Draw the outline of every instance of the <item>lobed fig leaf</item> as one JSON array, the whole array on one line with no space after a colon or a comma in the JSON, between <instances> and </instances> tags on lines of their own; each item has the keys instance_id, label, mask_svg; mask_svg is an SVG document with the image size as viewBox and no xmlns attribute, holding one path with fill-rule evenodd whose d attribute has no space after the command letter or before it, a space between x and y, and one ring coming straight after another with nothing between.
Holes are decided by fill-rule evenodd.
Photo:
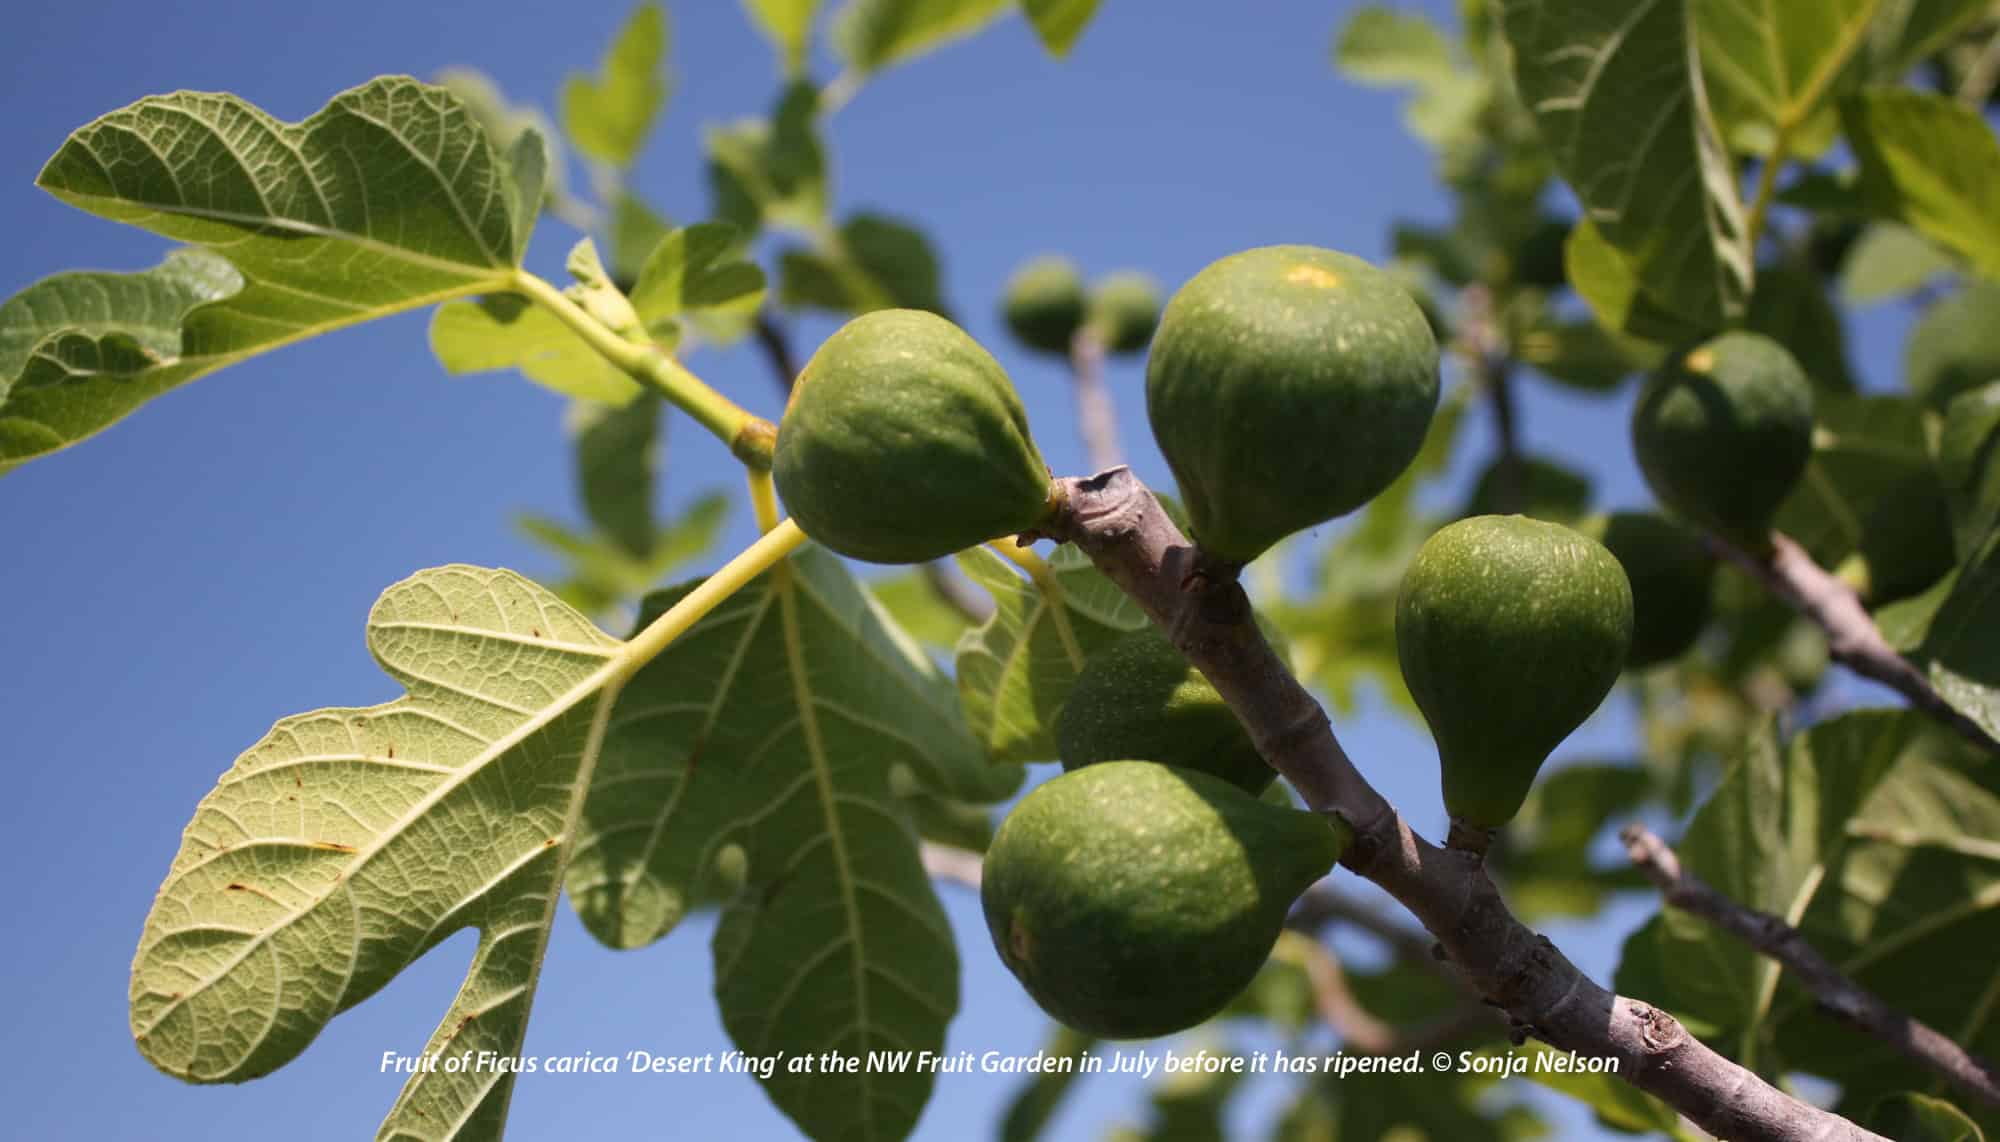
<instances>
[{"instance_id":1,"label":"lobed fig leaf","mask_svg":"<svg viewBox=\"0 0 2000 1142\"><path fill-rule=\"evenodd\" d=\"M777 433L773 470L778 491L804 531L826 547L853 558L880 563L920 563L1036 526L1055 505L1054 483L1030 436L1022 403L1001 366L963 330L935 314L912 310L881 310L853 319L829 338L802 370Z\"/></svg>"},{"instance_id":2,"label":"lobed fig leaf","mask_svg":"<svg viewBox=\"0 0 2000 1142\"><path fill-rule=\"evenodd\" d=\"M1186 501L1194 536L1208 554L1230 562L1246 563L1287 535L1348 513L1383 491L1417 456L1439 396L1439 352L1432 329L1421 308L1391 276L1360 259L1330 250L1295 245L1258 248L1225 257L1201 271L1174 295L1161 318L1148 363L1147 404L1151 426Z\"/></svg>"},{"instance_id":3,"label":"lobed fig leaf","mask_svg":"<svg viewBox=\"0 0 2000 1142\"><path fill-rule=\"evenodd\" d=\"M1108 1038L1149 1038L1185 1029L1218 1013L1253 980L1271 952L1293 900L1334 865L1349 839L1345 826L1318 815L1264 803L1217 777L1144 761L1110 761L1063 774L1032 791L1004 820L985 858L981 900L997 953L1045 1012L1075 1030Z\"/></svg>"},{"instance_id":4,"label":"lobed fig leaf","mask_svg":"<svg viewBox=\"0 0 2000 1142\"><path fill-rule=\"evenodd\" d=\"M1812 452L1813 400L1811 385L1791 353L1760 334L1732 331L1678 354L1646 383L1633 414L1632 435L1639 466L1658 501L1686 520L1758 554L1769 549L1772 520L1806 468Z\"/></svg>"},{"instance_id":5,"label":"lobed fig leaf","mask_svg":"<svg viewBox=\"0 0 2000 1142\"><path fill-rule=\"evenodd\" d=\"M1158 628L1150 626L1126 635L1088 657L1070 692L1056 724L1060 757L1066 771L1115 759L1141 758L1218 777L1254 796L1264 792L1276 773L1262 757L1243 726L1207 678L1184 657Z\"/></svg>"},{"instance_id":6,"label":"lobed fig leaf","mask_svg":"<svg viewBox=\"0 0 2000 1142\"><path fill-rule=\"evenodd\" d=\"M1053 355L1068 356L1074 336L1084 323L1088 306L1083 279L1073 263L1059 255L1036 258L1020 268L1005 284L1002 301L1002 316L1011 333L1029 349Z\"/></svg>"},{"instance_id":7,"label":"lobed fig leaf","mask_svg":"<svg viewBox=\"0 0 2000 1142\"><path fill-rule=\"evenodd\" d=\"M1455 821L1486 832L1504 826L1518 812L1545 758L1600 704L1623 668L1633 629L1633 595L1620 564L1600 543L1561 525L1515 516L1480 516L1450 524L1424 543L1402 583L1396 614L1397 651L1404 678L1438 745L1445 804Z\"/></svg>"}]
</instances>

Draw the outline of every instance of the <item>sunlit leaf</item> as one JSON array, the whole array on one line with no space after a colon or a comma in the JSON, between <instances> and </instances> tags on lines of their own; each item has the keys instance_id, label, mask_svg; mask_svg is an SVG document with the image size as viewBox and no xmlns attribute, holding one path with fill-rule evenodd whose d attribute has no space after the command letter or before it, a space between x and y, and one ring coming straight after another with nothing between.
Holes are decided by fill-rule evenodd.
<instances>
[{"instance_id":1,"label":"sunlit leaf","mask_svg":"<svg viewBox=\"0 0 2000 1142\"><path fill-rule=\"evenodd\" d=\"M744 0L744 6L754 22L776 48L787 76L795 76L803 70L813 22L820 0Z\"/></svg>"},{"instance_id":2,"label":"sunlit leaf","mask_svg":"<svg viewBox=\"0 0 2000 1142\"><path fill-rule=\"evenodd\" d=\"M582 153L619 167L633 162L667 97L668 85L663 70L668 38L667 17L660 4L649 2L637 5L612 42L596 76L573 74L566 80L560 97L563 125L571 141Z\"/></svg>"},{"instance_id":3,"label":"sunlit leaf","mask_svg":"<svg viewBox=\"0 0 2000 1142\"><path fill-rule=\"evenodd\" d=\"M1869 226L1848 253L1840 271L1840 295L1850 305L1866 305L1894 299L1916 291L1956 270L1956 263L1935 245L1910 228L1894 223L1877 223Z\"/></svg>"},{"instance_id":4,"label":"sunlit leaf","mask_svg":"<svg viewBox=\"0 0 2000 1142\"><path fill-rule=\"evenodd\" d=\"M1095 13L1100 0L1022 0L1022 7L1034 29L1048 51L1058 57L1066 56Z\"/></svg>"},{"instance_id":5,"label":"sunlit leaf","mask_svg":"<svg viewBox=\"0 0 2000 1142\"><path fill-rule=\"evenodd\" d=\"M1873 88L1842 101L1841 110L1848 137L1861 164L1864 187L1873 206L1884 215L1902 221L1968 261L1980 274L2000 278L2000 145L1991 126L1977 112L1947 97L1901 88Z\"/></svg>"},{"instance_id":6,"label":"sunlit leaf","mask_svg":"<svg viewBox=\"0 0 2000 1142\"><path fill-rule=\"evenodd\" d=\"M1714 112L1730 144L1741 151L1768 155L1781 131L1787 135L1790 155L1817 155L1833 140L1832 117L1821 115L1832 86L1864 40L1870 19L1880 6L1880 0L1822 0L1803 4L1785 0L1692 0L1700 60Z\"/></svg>"},{"instance_id":7,"label":"sunlit leaf","mask_svg":"<svg viewBox=\"0 0 2000 1142\"><path fill-rule=\"evenodd\" d=\"M837 54L851 69L864 74L909 59L971 35L1013 7L1011 0L847 0L834 17L832 37Z\"/></svg>"},{"instance_id":8,"label":"sunlit leaf","mask_svg":"<svg viewBox=\"0 0 2000 1142\"><path fill-rule=\"evenodd\" d=\"M467 978L424 1052L518 1055L583 797L596 764L606 715L628 651L541 589L509 572L457 566L424 571L386 591L369 615L368 642L380 665L408 689L405 698L365 709L326 709L285 719L235 763L198 807L149 917L132 970L131 1023L142 1053L167 1073L199 1082L240 1081L270 1072L299 1054L334 1015L364 1000L435 945L468 926L481 933ZM438 1124L457 1123L451 1138L499 1138L513 1078L508 1070L420 1072L410 1077L383 1127L383 1136L436 1137Z\"/></svg>"},{"instance_id":9,"label":"sunlit leaf","mask_svg":"<svg viewBox=\"0 0 2000 1142\"><path fill-rule=\"evenodd\" d=\"M748 119L707 131L708 179L712 192L714 217L734 224L748 237L767 225L814 233L826 221L828 194L825 158L815 122L819 94L809 83L799 82L786 87L769 120Z\"/></svg>"},{"instance_id":10,"label":"sunlit leaf","mask_svg":"<svg viewBox=\"0 0 2000 1142\"><path fill-rule=\"evenodd\" d=\"M1543 137L1598 233L1624 257L1644 291L1673 314L1709 329L1740 311L1752 284L1753 270L1733 168L1710 128L1685 0L1504 0L1503 22L1521 95L1537 118Z\"/></svg>"}]
</instances>

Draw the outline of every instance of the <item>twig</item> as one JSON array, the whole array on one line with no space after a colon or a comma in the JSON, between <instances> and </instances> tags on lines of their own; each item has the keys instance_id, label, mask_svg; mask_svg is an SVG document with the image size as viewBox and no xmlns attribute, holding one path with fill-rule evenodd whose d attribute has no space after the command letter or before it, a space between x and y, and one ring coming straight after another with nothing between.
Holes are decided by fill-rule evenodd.
<instances>
[{"instance_id":1,"label":"twig","mask_svg":"<svg viewBox=\"0 0 2000 1142\"><path fill-rule=\"evenodd\" d=\"M977 892L981 889L983 861L978 853L952 846L927 841L920 844L920 856L926 872L933 879L950 881Z\"/></svg>"},{"instance_id":2,"label":"twig","mask_svg":"<svg viewBox=\"0 0 2000 1142\"><path fill-rule=\"evenodd\" d=\"M1331 922L1339 921L1361 929L1385 943L1398 957L1444 967L1433 955L1434 941L1420 930L1411 928L1384 915L1376 909L1322 882L1311 889L1295 903L1288 924L1301 932L1318 933Z\"/></svg>"},{"instance_id":3,"label":"twig","mask_svg":"<svg viewBox=\"0 0 2000 1142\"><path fill-rule=\"evenodd\" d=\"M1105 344L1088 322L1078 329L1071 342L1070 363L1079 433L1084 443L1088 461L1094 471L1109 468L1123 461L1117 430L1115 409L1104 378Z\"/></svg>"},{"instance_id":4,"label":"twig","mask_svg":"<svg viewBox=\"0 0 2000 1142\"><path fill-rule=\"evenodd\" d=\"M1642 1002L1613 995L1590 980L1552 944L1512 915L1481 863L1423 840L1362 776L1337 742L1326 715L1265 641L1239 583L1198 573L1205 561L1130 470L1117 467L1094 477L1063 479L1064 507L1043 530L1054 539L1075 544L1136 602L1217 689L1265 756L1316 811L1345 820L1355 833L1341 864L1381 886L1413 913L1486 1000L1506 1013L1519 1034L1531 1034L1558 1048L1616 1062L1619 1076L1651 1093L1717 1137L1747 1142L1848 1142L1879 1137L1835 1115L1795 1099L1700 1043L1665 1012Z\"/></svg>"},{"instance_id":5,"label":"twig","mask_svg":"<svg viewBox=\"0 0 2000 1142\"><path fill-rule=\"evenodd\" d=\"M1827 639L1830 656L1851 671L1895 689L1917 708L1991 753L2000 754L2000 745L1983 728L1940 696L1921 671L1890 646L1851 587L1816 564L1808 552L1788 536L1774 532L1771 552L1762 559L1715 537L1708 538L1713 551L1736 564L1820 628Z\"/></svg>"},{"instance_id":6,"label":"twig","mask_svg":"<svg viewBox=\"0 0 2000 1142\"><path fill-rule=\"evenodd\" d=\"M1632 824L1620 832L1632 863L1658 886L1667 905L1701 917L1785 967L1827 1010L1989 1103L2000 1106L2000 1078L1991 1065L1927 1025L1897 1011L1851 979L1814 949L1799 931L1777 916L1741 905L1682 868L1674 849L1642 825Z\"/></svg>"},{"instance_id":7,"label":"twig","mask_svg":"<svg viewBox=\"0 0 2000 1142\"><path fill-rule=\"evenodd\" d=\"M798 366L787 332L768 311L760 310L755 317L753 333L769 364L782 394L789 395L798 373Z\"/></svg>"},{"instance_id":8,"label":"twig","mask_svg":"<svg viewBox=\"0 0 2000 1142\"><path fill-rule=\"evenodd\" d=\"M1343 1046L1369 1054L1387 1055L1429 1050L1477 1031L1498 1031L1498 1016L1490 1009L1476 1003L1409 1027L1396 1027L1377 1018L1358 1001L1349 987L1336 954L1315 940L1303 940L1300 944L1304 970L1312 989L1318 1015L1339 1035Z\"/></svg>"}]
</instances>

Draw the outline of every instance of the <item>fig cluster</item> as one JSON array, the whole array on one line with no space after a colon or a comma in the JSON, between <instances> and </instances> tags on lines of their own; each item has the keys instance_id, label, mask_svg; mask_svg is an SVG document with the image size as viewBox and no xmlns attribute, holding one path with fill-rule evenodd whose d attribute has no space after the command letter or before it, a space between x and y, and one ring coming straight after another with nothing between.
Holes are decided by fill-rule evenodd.
<instances>
[{"instance_id":1,"label":"fig cluster","mask_svg":"<svg viewBox=\"0 0 2000 1142\"><path fill-rule=\"evenodd\" d=\"M1037 353L1067 357L1074 351L1079 334L1087 334L1106 353L1121 356L1144 351L1159 321L1161 304L1158 288L1149 276L1133 270L1110 273L1088 287L1076 266L1066 258L1051 255L1037 258L1023 265L1007 282L1002 299L1002 317L1010 332L1024 346Z\"/></svg>"}]
</instances>

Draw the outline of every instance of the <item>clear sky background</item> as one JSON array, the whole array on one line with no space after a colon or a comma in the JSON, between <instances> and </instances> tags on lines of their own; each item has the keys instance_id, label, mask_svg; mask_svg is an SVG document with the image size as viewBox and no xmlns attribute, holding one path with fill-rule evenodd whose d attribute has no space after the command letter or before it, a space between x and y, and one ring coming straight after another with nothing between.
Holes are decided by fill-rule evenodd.
<instances>
[{"instance_id":1,"label":"clear sky background","mask_svg":"<svg viewBox=\"0 0 2000 1142\"><path fill-rule=\"evenodd\" d=\"M196 382L82 445L1 480L0 756L12 786L0 812L15 882L0 969L11 990L0 1075L15 1138L353 1138L371 1134L401 1082L376 1070L383 1050L418 1051L449 1001L473 948L469 931L435 950L275 1075L237 1088L191 1088L152 1071L129 1043L126 975L142 920L198 798L277 717L318 706L372 704L398 695L364 650L361 624L378 591L420 567L458 561L556 571L509 528L519 509L574 518L561 400L515 377L447 378L427 354L424 315L408 315L313 340ZM1025 256L1062 250L1092 274L1137 266L1172 288L1215 257L1256 244L1306 241L1380 258L1393 219L1446 217L1426 153L1400 129L1397 99L1344 84L1329 68L1329 43L1351 4L1109 0L1069 61L1050 61L1018 18L874 81L829 126L838 211L868 207L913 218L943 249L947 296L963 321L1014 372L1048 460L1062 474L1083 470L1062 372L1010 345L995 314L1000 283ZM374 75L473 64L496 76L513 98L551 106L565 72L594 67L626 5L380 0L310 3L110 0L32 5L13 14L0 105L0 294L66 268L139 269L156 263L164 242L62 206L31 183L70 129L141 96L183 88L233 91L290 120ZM526 1047L533 1054L727 1050L710 994L709 923L699 918L642 952L607 952L561 911ZM675 94L633 182L677 220L704 215L700 128L766 109L778 83L774 57L730 1L673 3ZM789 1137L789 1125L748 1078L642 1077L527 1077L513 1098L512 1138ZM1593 472L1603 507L1646 502L1625 441L1629 397L1579 398L1534 382L1525 389L1523 439ZM950 1048L1032 1052L1047 1025L996 960L970 894L943 887L965 968ZM1442 822L1431 743L1412 725L1370 714L1337 727L1370 778L1433 836ZM941 1077L918 1138L984 1138L1018 1080L972 1075ZM1083 1084L1050 1136L1082 1140L1144 1115L1141 1089L1100 1078ZM666 499L739 484L735 463L684 420L670 442ZM1550 935L1601 981L1652 901L1634 896L1594 926L1550 925ZM760 356L747 348L698 354L693 367L734 398L775 418L779 395ZM1112 367L1123 435L1142 477L1163 485L1167 474L1146 433L1138 366ZM1857 322L1856 364L1874 384L1892 375L1904 318L1890 311ZM1632 724L1617 698L1564 752L1603 756ZM529 262L553 276L573 235L545 220ZM1564 1137L1596 1136L1575 1110L1510 1088L1550 1109ZM1242 1124L1267 1122L1279 1092L1266 1085L1241 1101ZM1491 426L1473 423L1456 481L1481 464ZM754 532L740 502L726 541L731 550ZM796 329L804 353L833 327L811 320ZM1414 6L1450 20L1450 0Z\"/></svg>"}]
</instances>

